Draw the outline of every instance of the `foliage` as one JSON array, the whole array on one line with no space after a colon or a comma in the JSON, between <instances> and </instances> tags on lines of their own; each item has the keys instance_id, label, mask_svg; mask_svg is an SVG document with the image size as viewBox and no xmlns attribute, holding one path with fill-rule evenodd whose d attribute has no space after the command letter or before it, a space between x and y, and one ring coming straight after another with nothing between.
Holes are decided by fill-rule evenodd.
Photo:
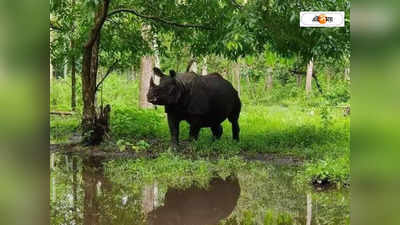
<instances>
[{"instance_id":1,"label":"foliage","mask_svg":"<svg viewBox=\"0 0 400 225\"><path fill-rule=\"evenodd\" d=\"M121 152L126 150L128 147L132 150L137 152L147 150L150 146L151 145L144 140L141 140L139 141L135 144L133 144L128 141L126 141L122 139L121 139L116 142L116 143L118 147Z\"/></svg>"},{"instance_id":2,"label":"foliage","mask_svg":"<svg viewBox=\"0 0 400 225\"><path fill-rule=\"evenodd\" d=\"M70 111L71 107L71 80L69 75L67 78L63 79L56 79L51 83L50 88L50 111ZM81 92L79 87L81 86L80 80L77 80L77 103L78 105L82 105L82 98Z\"/></svg>"},{"instance_id":3,"label":"foliage","mask_svg":"<svg viewBox=\"0 0 400 225\"><path fill-rule=\"evenodd\" d=\"M305 166L305 173L306 179L316 186L328 186L334 184L339 188L350 185L350 161L348 156L343 156L338 158L333 158L329 157L325 159L321 159L314 163L307 163Z\"/></svg>"},{"instance_id":4,"label":"foliage","mask_svg":"<svg viewBox=\"0 0 400 225\"><path fill-rule=\"evenodd\" d=\"M123 106L118 106L113 108L111 115L111 129L114 136L119 137L131 138L134 137L149 137L154 136L158 129L161 125L161 120L162 118L160 114L154 111L149 111L145 110L135 109L131 107Z\"/></svg>"},{"instance_id":5,"label":"foliage","mask_svg":"<svg viewBox=\"0 0 400 225\"><path fill-rule=\"evenodd\" d=\"M122 8L135 10L139 14L146 16L150 15L157 19L151 19L125 12L116 13L108 17L101 34L100 66L109 67L114 61L118 60L118 68L126 69L132 65L138 66L140 57L156 50L163 56L173 58L181 53L182 49L186 48L190 54L199 57L214 54L235 60L241 57L256 55L265 51L273 51L282 56L297 56L306 63L312 56L317 60L335 59L339 60L349 55L350 47L350 31L349 14L350 4L349 0L333 1L328 0L314 1L302 1L298 0L282 1L272 1L256 0L239 6L231 1L190 1L160 0L149 2L145 0L130 1L124 0L113 0L109 10L110 14L115 10ZM82 53L81 48L91 28L95 10L101 2L96 0L82 1L70 0L66 1L52 0L50 6L53 40L50 46L53 65L58 65L62 64L73 55L78 59ZM317 10L346 11L346 26L342 28L336 28L316 29L299 27L299 11ZM205 28L191 28L172 25L161 21L162 20L179 24L188 24L199 25ZM76 42L76 48L69 48L71 39ZM157 49L152 48L149 38L155 41ZM151 29L146 31L146 27L150 25Z\"/></svg>"},{"instance_id":6,"label":"foliage","mask_svg":"<svg viewBox=\"0 0 400 225\"><path fill-rule=\"evenodd\" d=\"M271 210L268 210L264 216L263 225L293 225L294 223L294 219L293 221L292 215L289 214L284 212L280 212L278 213ZM253 225L260 224L255 221L255 216L253 212L251 211L244 211L243 214L243 218L238 223L235 221L237 224L244 225ZM228 220L225 224L225 225L229 225L231 224Z\"/></svg>"},{"instance_id":7,"label":"foliage","mask_svg":"<svg viewBox=\"0 0 400 225\"><path fill-rule=\"evenodd\" d=\"M274 50L283 55L298 55L307 63L313 56L316 60L327 58L332 58L339 59L350 52L350 27L349 18L350 2L345 0L339 1L331 1L327 0L321 1L307 1L291 0L289 1L253 1L251 7L254 7L252 12L256 15L252 16L259 19L255 23L257 26L256 31L258 31L258 40L268 40ZM343 28L326 29L300 28L298 23L300 11L346 11L346 26ZM262 32L267 27L270 32Z\"/></svg>"},{"instance_id":8,"label":"foliage","mask_svg":"<svg viewBox=\"0 0 400 225\"><path fill-rule=\"evenodd\" d=\"M276 224L279 225L288 225L293 224L293 217L292 219L291 215L285 213L281 213L277 215L277 217Z\"/></svg>"}]
</instances>

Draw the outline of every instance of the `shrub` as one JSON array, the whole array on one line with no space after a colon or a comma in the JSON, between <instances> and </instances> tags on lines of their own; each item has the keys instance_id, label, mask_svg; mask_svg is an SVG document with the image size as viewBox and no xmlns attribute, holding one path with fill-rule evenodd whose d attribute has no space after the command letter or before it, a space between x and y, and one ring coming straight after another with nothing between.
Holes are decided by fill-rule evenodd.
<instances>
[{"instance_id":1,"label":"shrub","mask_svg":"<svg viewBox=\"0 0 400 225\"><path fill-rule=\"evenodd\" d=\"M111 112L111 128L112 136L117 139L130 138L150 137L154 137L159 130L163 116L163 114L158 111L154 110L150 110L136 109L132 107L122 106L118 106L113 108Z\"/></svg>"},{"instance_id":2,"label":"shrub","mask_svg":"<svg viewBox=\"0 0 400 225\"><path fill-rule=\"evenodd\" d=\"M342 186L349 185L350 183L350 164L348 156L344 154L344 156L337 158L329 157L325 159L321 159L314 163L307 163L305 166L305 178L315 186L320 186L324 187L335 185L339 188Z\"/></svg>"}]
</instances>

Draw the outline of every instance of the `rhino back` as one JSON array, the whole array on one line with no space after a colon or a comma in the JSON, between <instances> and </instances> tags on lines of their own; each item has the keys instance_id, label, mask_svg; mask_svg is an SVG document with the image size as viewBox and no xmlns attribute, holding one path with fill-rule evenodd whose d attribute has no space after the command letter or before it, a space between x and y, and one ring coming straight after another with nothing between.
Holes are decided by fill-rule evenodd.
<instances>
[{"instance_id":1,"label":"rhino back","mask_svg":"<svg viewBox=\"0 0 400 225\"><path fill-rule=\"evenodd\" d=\"M182 114L185 119L190 123L195 121L200 122L202 127L212 126L218 124L219 124L227 118L234 112L240 112L241 104L237 91L233 88L232 84L217 73L209 74L204 76L200 76L192 72L178 73L175 79L178 79L185 87L184 99L181 104L170 106L166 106L166 113L173 113L171 112Z\"/></svg>"},{"instance_id":2,"label":"rhino back","mask_svg":"<svg viewBox=\"0 0 400 225\"><path fill-rule=\"evenodd\" d=\"M178 73L176 77L176 79L180 81L186 85L190 85L191 82L195 79L200 77L200 76L192 72L187 72L183 73Z\"/></svg>"},{"instance_id":3,"label":"rhino back","mask_svg":"<svg viewBox=\"0 0 400 225\"><path fill-rule=\"evenodd\" d=\"M210 74L200 78L204 81L211 106L220 110L225 109L229 111L230 107L231 107L235 104L237 104L239 99L237 91L233 87L231 83L223 78L221 75L217 74Z\"/></svg>"},{"instance_id":4,"label":"rhino back","mask_svg":"<svg viewBox=\"0 0 400 225\"><path fill-rule=\"evenodd\" d=\"M218 124L227 118L230 114L236 110L240 110L241 105L239 97L237 91L233 87L230 82L226 80L220 75L215 73L216 74L210 74L205 76L201 76L196 80L199 84L192 88L204 88L207 97L203 100L208 102L209 109L207 115L205 115L209 120L213 121Z\"/></svg>"}]
</instances>

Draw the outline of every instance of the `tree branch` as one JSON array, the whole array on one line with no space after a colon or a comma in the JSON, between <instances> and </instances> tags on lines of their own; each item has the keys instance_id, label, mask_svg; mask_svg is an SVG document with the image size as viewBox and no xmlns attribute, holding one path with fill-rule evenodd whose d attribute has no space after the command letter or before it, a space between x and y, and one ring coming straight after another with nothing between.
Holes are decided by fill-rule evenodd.
<instances>
[{"instance_id":1,"label":"tree branch","mask_svg":"<svg viewBox=\"0 0 400 225\"><path fill-rule=\"evenodd\" d=\"M50 115L59 115L63 116L70 115L74 115L74 112L69 112L55 111L50 111Z\"/></svg>"},{"instance_id":2,"label":"tree branch","mask_svg":"<svg viewBox=\"0 0 400 225\"><path fill-rule=\"evenodd\" d=\"M96 20L95 24L90 33L90 38L86 43L84 48L91 49L95 42L98 37L98 35L107 17L108 7L109 9L110 0L104 0L103 3L102 7L101 5L100 7L95 18L96 18Z\"/></svg>"},{"instance_id":3,"label":"tree branch","mask_svg":"<svg viewBox=\"0 0 400 225\"><path fill-rule=\"evenodd\" d=\"M234 0L230 0L233 5L237 8L239 9L243 6L241 5Z\"/></svg>"},{"instance_id":4,"label":"tree branch","mask_svg":"<svg viewBox=\"0 0 400 225\"><path fill-rule=\"evenodd\" d=\"M315 80L316 85L320 93L323 94L323 92L321 86L320 86L317 78L314 72L312 75L312 76Z\"/></svg>"},{"instance_id":5,"label":"tree branch","mask_svg":"<svg viewBox=\"0 0 400 225\"><path fill-rule=\"evenodd\" d=\"M96 85L95 92L97 92L99 88L104 81L111 73L114 69L114 68L118 62L118 60L116 60L109 68L108 70L99 83Z\"/></svg>"},{"instance_id":6,"label":"tree branch","mask_svg":"<svg viewBox=\"0 0 400 225\"><path fill-rule=\"evenodd\" d=\"M316 72L314 71L313 70L312 76L314 79L317 87L320 93L323 94L323 91L320 85L316 76ZM306 72L304 71L290 70L291 73L292 71L292 73L297 75L301 75L305 76L306 74Z\"/></svg>"},{"instance_id":7,"label":"tree branch","mask_svg":"<svg viewBox=\"0 0 400 225\"><path fill-rule=\"evenodd\" d=\"M203 25L191 24L182 24L164 19L159 17L155 16L144 15L140 13L133 9L129 9L121 8L122 9L117 9L110 12L107 16L108 17L110 17L118 13L126 12L127 13L131 13L139 17L146 19L149 19L158 22L173 26L179 27L190 28L194 28L208 30L215 30L214 28Z\"/></svg>"}]
</instances>

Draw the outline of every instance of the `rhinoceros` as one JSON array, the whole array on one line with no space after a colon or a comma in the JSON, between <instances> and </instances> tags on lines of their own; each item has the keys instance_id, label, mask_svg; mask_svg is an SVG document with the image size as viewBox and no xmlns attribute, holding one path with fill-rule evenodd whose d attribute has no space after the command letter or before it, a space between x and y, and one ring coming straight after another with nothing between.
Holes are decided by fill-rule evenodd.
<instances>
[{"instance_id":1,"label":"rhinoceros","mask_svg":"<svg viewBox=\"0 0 400 225\"><path fill-rule=\"evenodd\" d=\"M169 71L169 76L164 74L158 67L153 68L154 74L160 78L160 85L155 84L152 77L150 81L150 87L147 96L147 100L151 103L157 105L163 105L167 114L169 128L171 136L172 145L175 147L179 144L179 125L182 120L187 121L190 125L190 140L197 140L201 128L207 127L211 128L213 139L220 139L223 132L221 124L224 120L228 119L232 125L232 135L234 140L239 141L239 126L238 121L241 109L241 102L237 92L229 81L225 80L220 74L216 73L200 76L193 72L176 73L173 69Z\"/></svg>"}]
</instances>

